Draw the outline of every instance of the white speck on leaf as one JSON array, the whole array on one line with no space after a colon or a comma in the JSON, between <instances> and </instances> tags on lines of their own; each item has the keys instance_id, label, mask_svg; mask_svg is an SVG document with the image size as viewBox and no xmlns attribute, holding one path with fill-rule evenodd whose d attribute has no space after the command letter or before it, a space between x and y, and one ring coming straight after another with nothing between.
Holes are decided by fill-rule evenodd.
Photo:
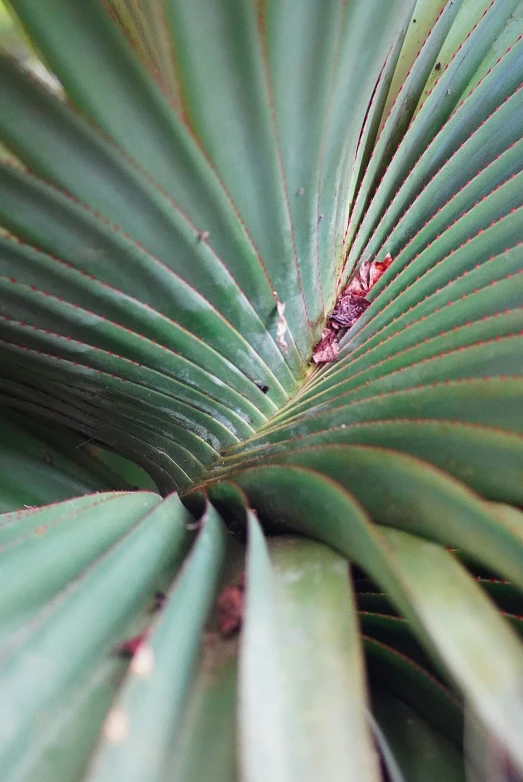
<instances>
[{"instance_id":1,"label":"white speck on leaf","mask_svg":"<svg viewBox=\"0 0 523 782\"><path fill-rule=\"evenodd\" d=\"M143 677L148 677L151 673L154 667L154 652L150 645L146 644L142 644L139 648L137 652L133 657L130 665L130 669L133 674Z\"/></svg>"},{"instance_id":2,"label":"white speck on leaf","mask_svg":"<svg viewBox=\"0 0 523 782\"><path fill-rule=\"evenodd\" d=\"M277 343L283 352L287 354L288 346L285 337L288 329L284 314L286 305L277 299L276 306L278 315L278 319L276 329L276 339Z\"/></svg>"},{"instance_id":3,"label":"white speck on leaf","mask_svg":"<svg viewBox=\"0 0 523 782\"><path fill-rule=\"evenodd\" d=\"M335 361L339 352L339 346L336 332L330 327L323 329L321 341L315 347L312 358L313 362L317 364L322 363L329 363Z\"/></svg>"},{"instance_id":4,"label":"white speck on leaf","mask_svg":"<svg viewBox=\"0 0 523 782\"><path fill-rule=\"evenodd\" d=\"M109 711L104 723L104 733L110 743L117 744L122 744L128 738L129 732L129 719L127 713L120 708L114 708Z\"/></svg>"}]
</instances>

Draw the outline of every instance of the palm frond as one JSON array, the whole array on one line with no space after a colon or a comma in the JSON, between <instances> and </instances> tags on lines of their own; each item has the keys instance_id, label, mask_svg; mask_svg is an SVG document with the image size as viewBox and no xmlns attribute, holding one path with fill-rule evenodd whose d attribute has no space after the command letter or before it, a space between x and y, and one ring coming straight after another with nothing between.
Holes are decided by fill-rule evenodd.
<instances>
[{"instance_id":1,"label":"palm frond","mask_svg":"<svg viewBox=\"0 0 523 782\"><path fill-rule=\"evenodd\" d=\"M458 780L507 767L523 774L522 519L522 334L523 6L520 0L279 0L274 2L179 0L10 0L10 5L64 92L48 88L4 52L0 59L0 217L0 393L3 429L0 534L0 686L1 694L0 764L8 780L246 780ZM337 360L316 367L310 359L344 286L372 264L385 261L382 276L365 291L366 302L351 328L336 332ZM147 490L143 467L158 490Z\"/></svg>"}]
</instances>

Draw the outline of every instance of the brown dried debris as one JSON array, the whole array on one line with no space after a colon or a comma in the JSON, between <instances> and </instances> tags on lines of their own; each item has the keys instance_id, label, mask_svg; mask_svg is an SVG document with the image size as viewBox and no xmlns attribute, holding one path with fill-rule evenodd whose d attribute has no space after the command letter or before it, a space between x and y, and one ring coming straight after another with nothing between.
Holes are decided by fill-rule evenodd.
<instances>
[{"instance_id":1,"label":"brown dried debris","mask_svg":"<svg viewBox=\"0 0 523 782\"><path fill-rule=\"evenodd\" d=\"M314 363L329 363L335 361L339 352L339 346L337 338L337 332L331 327L327 327L323 330L321 340L316 346L313 353L312 359Z\"/></svg>"},{"instance_id":2,"label":"brown dried debris","mask_svg":"<svg viewBox=\"0 0 523 782\"><path fill-rule=\"evenodd\" d=\"M228 585L224 587L217 600L218 619L217 620L218 630L221 636L225 638L237 633L241 628L243 617L245 585L243 575L238 585Z\"/></svg>"},{"instance_id":3,"label":"brown dried debris","mask_svg":"<svg viewBox=\"0 0 523 782\"><path fill-rule=\"evenodd\" d=\"M368 307L370 303L364 296L350 292L345 291L338 300L335 307L330 316L330 322L331 328L337 331L341 329L349 329L358 320L361 315Z\"/></svg>"},{"instance_id":4,"label":"brown dried debris","mask_svg":"<svg viewBox=\"0 0 523 782\"><path fill-rule=\"evenodd\" d=\"M312 359L315 364L329 363L336 360L339 352L338 332L352 327L371 303L365 297L392 263L392 258L389 252L382 261L363 261L357 273L341 293L322 333L321 339L314 349Z\"/></svg>"}]
</instances>

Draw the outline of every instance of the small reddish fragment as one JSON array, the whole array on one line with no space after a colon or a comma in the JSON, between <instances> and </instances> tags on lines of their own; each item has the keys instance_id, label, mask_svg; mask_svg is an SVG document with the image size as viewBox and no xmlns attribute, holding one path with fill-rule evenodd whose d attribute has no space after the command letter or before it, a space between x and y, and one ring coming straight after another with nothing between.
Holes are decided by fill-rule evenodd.
<instances>
[{"instance_id":1,"label":"small reddish fragment","mask_svg":"<svg viewBox=\"0 0 523 782\"><path fill-rule=\"evenodd\" d=\"M392 258L389 252L382 261L363 261L358 270L356 275L346 287L342 294L344 296L350 293L363 297L365 297L392 263Z\"/></svg>"},{"instance_id":2,"label":"small reddish fragment","mask_svg":"<svg viewBox=\"0 0 523 782\"><path fill-rule=\"evenodd\" d=\"M244 596L244 589L240 586L227 585L221 592L217 600L218 619L217 621L219 634L223 637L229 637L240 630L243 618Z\"/></svg>"},{"instance_id":3,"label":"small reddish fragment","mask_svg":"<svg viewBox=\"0 0 523 782\"><path fill-rule=\"evenodd\" d=\"M133 658L147 638L149 632L145 631L140 634L131 638L127 639L116 645L115 650L118 654L124 657Z\"/></svg>"},{"instance_id":4,"label":"small reddish fragment","mask_svg":"<svg viewBox=\"0 0 523 782\"><path fill-rule=\"evenodd\" d=\"M382 261L375 261L371 264L369 278L369 290L372 288L390 266L392 262L392 258L389 252Z\"/></svg>"},{"instance_id":5,"label":"small reddish fragment","mask_svg":"<svg viewBox=\"0 0 523 782\"><path fill-rule=\"evenodd\" d=\"M317 364L322 363L329 363L335 361L339 352L339 346L336 332L332 327L328 327L323 330L321 339L315 348L312 357L313 362Z\"/></svg>"},{"instance_id":6,"label":"small reddish fragment","mask_svg":"<svg viewBox=\"0 0 523 782\"><path fill-rule=\"evenodd\" d=\"M345 288L340 297L346 296L350 294L361 297L365 297L369 290L369 282L371 261L364 261L360 266L357 273Z\"/></svg>"}]
</instances>

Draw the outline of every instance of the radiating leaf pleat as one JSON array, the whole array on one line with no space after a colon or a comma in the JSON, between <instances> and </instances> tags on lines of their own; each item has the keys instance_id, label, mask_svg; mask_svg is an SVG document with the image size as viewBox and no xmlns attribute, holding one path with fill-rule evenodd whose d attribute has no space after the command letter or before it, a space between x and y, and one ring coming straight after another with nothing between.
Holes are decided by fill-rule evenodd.
<instances>
[{"instance_id":1,"label":"radiating leaf pleat","mask_svg":"<svg viewBox=\"0 0 523 782\"><path fill-rule=\"evenodd\" d=\"M224 240L182 210L141 168L69 108L31 80L4 57L0 57L0 91L13 110L0 116L0 133L3 139L33 171L69 192L104 222L95 224L95 231L109 236L113 243L130 236L151 254L189 279L197 280L213 296L218 295L225 281L240 287L248 301L247 311L251 306L275 337L275 299L270 283L251 244L239 224L233 235ZM195 276L195 265L187 261L196 258L208 268L205 276ZM285 356L296 370L298 357L289 338L289 353ZM37 227L26 217L21 231L34 231ZM36 127L46 127L45 142L34 135ZM89 226L86 209L78 205L77 212ZM54 194L47 188L47 198L60 200L59 194ZM199 236L207 231L209 235L205 241L199 241ZM210 281L220 282L213 294ZM11 212L10 219L20 221L20 216ZM75 208L69 202L67 213ZM116 235L116 227L125 234ZM47 230L47 242L53 238ZM5 213L10 205L3 202Z\"/></svg>"},{"instance_id":2,"label":"radiating leaf pleat","mask_svg":"<svg viewBox=\"0 0 523 782\"><path fill-rule=\"evenodd\" d=\"M263 59L264 42L259 39L255 6L242 0L210 6L198 0L189 4L179 0L166 0L166 16L171 26L173 45L184 96L184 107L193 132L205 150L239 210L241 217L261 257L280 301L285 303L289 322L302 324L295 337L302 353L310 349L309 318L316 321L322 312L318 302L313 313L306 310L300 267L307 260L303 257L300 265L298 249L295 245L290 217L290 203L296 196L285 184L271 102L271 94ZM288 291L293 289L296 294L289 298ZM237 62L242 62L242 70L238 69ZM307 280L312 275L307 267Z\"/></svg>"},{"instance_id":3,"label":"radiating leaf pleat","mask_svg":"<svg viewBox=\"0 0 523 782\"><path fill-rule=\"evenodd\" d=\"M325 138L329 128L332 94L336 72L336 59L341 48L346 45L342 38L344 7L338 3L319 5L314 2L294 2L274 2L260 4L258 25L262 39L262 53L269 89L284 185L293 227L292 237L301 271L301 280L310 318L315 327L330 304L336 283L334 275L329 279L322 274L322 261L331 265L337 262L336 255L337 249L330 239L323 243L324 252L320 254L320 238L328 234L329 226L325 224L320 206L325 149Z\"/></svg>"},{"instance_id":4,"label":"radiating leaf pleat","mask_svg":"<svg viewBox=\"0 0 523 782\"><path fill-rule=\"evenodd\" d=\"M461 759L458 752L439 730L433 727L431 721L423 718L418 711L408 706L402 699L384 690L374 689L372 695L373 713L397 767L402 776L395 779L387 765L392 782L438 782L443 779L453 782L464 782L465 778Z\"/></svg>"},{"instance_id":5,"label":"radiating leaf pleat","mask_svg":"<svg viewBox=\"0 0 523 782\"><path fill-rule=\"evenodd\" d=\"M520 738L523 722L523 701L520 684L523 667L523 653L518 639L474 582L452 556L436 545L401 531L373 528L365 516L340 486L309 470L273 468L246 471L235 477L258 512L329 543L362 566L390 595L431 655L443 664L459 687L464 691L477 714L509 750L518 767L523 767L523 759ZM447 608L449 598L454 602L451 622Z\"/></svg>"},{"instance_id":6,"label":"radiating leaf pleat","mask_svg":"<svg viewBox=\"0 0 523 782\"><path fill-rule=\"evenodd\" d=\"M8 239L0 239L0 267L3 272L2 282L6 295L11 290L23 291L32 285L52 301L61 302L66 309L68 304L85 312L86 323L82 324L73 319L68 320L66 329L75 329L85 334L90 320L92 337L101 348L105 344L108 348L161 370L163 374L181 380L196 389L227 403L234 410L245 410L248 417L261 422L275 407L253 382L211 346L168 318L106 284L102 284L47 255L34 251L28 246L16 244ZM270 394L278 397L279 389L276 381ZM267 380L264 370L260 367L258 376ZM55 314L53 321L54 330L58 321ZM20 286L13 289L15 279ZM109 330L109 339L102 329ZM41 322L47 316L42 311ZM148 345L145 356L143 346ZM56 294L49 295L54 288Z\"/></svg>"},{"instance_id":7,"label":"radiating leaf pleat","mask_svg":"<svg viewBox=\"0 0 523 782\"><path fill-rule=\"evenodd\" d=\"M430 171L435 173L439 167L521 81L521 69L517 52L511 53L499 64L497 73L493 72L452 116L460 95L519 0L509 0L505 3L493 3L459 48L454 57L407 131L383 178L351 247L349 260L352 264L362 253L375 226L382 232L388 230L401 212L400 205L407 205L430 177ZM496 82L497 89L488 92L489 85L506 66L507 78ZM419 158L420 162L413 171L419 176L416 182L408 180L407 175ZM446 122L445 133L438 135L438 131ZM402 202L400 187L407 196ZM512 82L508 74L512 65ZM404 182L409 181L408 189ZM427 168L421 164L426 161Z\"/></svg>"},{"instance_id":8,"label":"radiating leaf pleat","mask_svg":"<svg viewBox=\"0 0 523 782\"><path fill-rule=\"evenodd\" d=\"M319 209L325 220L320 239L323 290L328 291L331 279L341 271L345 249L344 237L349 210L348 196L351 191L350 183L360 130L363 125L370 95L378 80L382 64L402 30L413 6L412 0L398 0L384 4L379 0L359 0L345 4L340 36L340 47L337 59L337 70L331 94L329 127L323 141L325 152L322 162L322 186ZM378 65L377 55L379 51L381 55ZM347 132L354 127L356 132ZM331 247L335 248L337 252L333 253Z\"/></svg>"},{"instance_id":9,"label":"radiating leaf pleat","mask_svg":"<svg viewBox=\"0 0 523 782\"><path fill-rule=\"evenodd\" d=\"M5 512L33 505L37 506L100 490L129 489L129 484L106 466L103 462L87 452L81 447L84 440L77 438L66 432L58 432L18 416L14 412L3 409L0 416L1 437L0 450L0 512Z\"/></svg>"},{"instance_id":10,"label":"radiating leaf pleat","mask_svg":"<svg viewBox=\"0 0 523 782\"><path fill-rule=\"evenodd\" d=\"M63 718L63 709L68 710L68 701L101 661L111 654L114 644L144 603L149 602L167 574L175 570L186 547L188 533L185 526L190 518L175 496L160 503L154 494L125 495L108 501L108 508L123 502L128 508L126 530L113 544L99 542L99 551L87 566L82 561L83 554L79 550L76 574L62 588L56 584L56 594L35 611L14 634L3 636L1 662L3 727L0 743L3 773L14 779L29 777L46 747L46 741L59 742L54 732L54 725ZM53 570L57 573L72 566L67 560L60 567L60 536L56 536L57 545ZM27 550L37 552L38 542L53 534L50 528L25 546ZM92 537L98 541L98 527L86 524L86 536L92 529ZM109 530L111 523L110 510L105 520ZM27 580L32 578L31 570L23 571ZM53 514L50 509L41 511L51 519ZM42 543L51 553L52 544ZM99 503L100 523L104 519ZM31 513L35 519L39 511ZM3 559L0 555L0 570Z\"/></svg>"},{"instance_id":11,"label":"radiating leaf pleat","mask_svg":"<svg viewBox=\"0 0 523 782\"><path fill-rule=\"evenodd\" d=\"M429 75L436 62L440 48L461 6L461 2L447 2L443 4L439 0L431 5L443 6L421 46L415 60L408 71L397 95L387 114L385 123L381 130L375 145L353 208L350 217L350 228L347 238L348 242L354 237L369 199L384 173L396 148L407 130L422 91ZM419 9L415 7L411 16L417 22L411 22L405 43L400 55L401 71L405 67L401 59L403 57L410 59L408 53L411 46L411 38L419 34L416 25L426 25L429 15L426 11L419 16Z\"/></svg>"},{"instance_id":12,"label":"radiating leaf pleat","mask_svg":"<svg viewBox=\"0 0 523 782\"><path fill-rule=\"evenodd\" d=\"M158 779L165 778L173 761L172 754L173 746L187 700L192 679L195 672L201 639L201 634L213 601L226 549L226 532L222 522L213 509L209 509L202 520L202 528L192 551L167 596L166 604L150 635L144 641L133 660L127 678L117 699L106 717L103 733L86 778L90 780L110 780L125 778L129 780ZM113 729L120 724L123 728L121 733Z\"/></svg>"},{"instance_id":13,"label":"radiating leaf pleat","mask_svg":"<svg viewBox=\"0 0 523 782\"><path fill-rule=\"evenodd\" d=\"M177 120L156 84L140 67L132 51L100 2L85 3L48 0L37 5L20 0L15 0L13 7L35 39L74 102L133 157L176 200L201 231L208 230L218 247L230 231L239 226L232 206L212 169L207 163L185 127ZM49 15L56 16L57 25L50 27L46 22Z\"/></svg>"},{"instance_id":14,"label":"radiating leaf pleat","mask_svg":"<svg viewBox=\"0 0 523 782\"><path fill-rule=\"evenodd\" d=\"M459 750L462 741L463 729L463 718L459 699L446 686L407 656L398 652L388 645L366 636L364 638L365 660L369 678L371 700L375 687L384 687L389 693L394 695L429 722L432 727L443 735L455 750ZM379 718L379 711L375 714Z\"/></svg>"},{"instance_id":15,"label":"radiating leaf pleat","mask_svg":"<svg viewBox=\"0 0 523 782\"><path fill-rule=\"evenodd\" d=\"M306 468L318 470L338 482L354 495L376 521L414 533L463 550L523 588L523 547L520 536L509 523L504 524L500 518L495 518L477 496L458 483L429 465L396 452L362 446L324 446L278 455L267 461L282 465L298 464ZM249 469L249 475L256 475L256 469L269 470L268 466ZM277 473L277 467L271 467L272 473Z\"/></svg>"},{"instance_id":16,"label":"radiating leaf pleat","mask_svg":"<svg viewBox=\"0 0 523 782\"><path fill-rule=\"evenodd\" d=\"M121 300L135 299L142 308L142 312L147 308L163 315L166 328L171 315L186 330L191 332L240 366L245 362L245 369L273 384L277 399L285 398L285 393L258 353L268 351L276 361L275 369L280 375L284 364L271 338L244 298L238 294L238 306L242 300L246 307L239 306L235 324L229 320L230 282L204 274L207 284L202 284L202 271L195 264L191 274L180 277L175 270L151 256L124 236L120 235L62 194L47 189L45 184L11 168L0 169L0 186L4 186L4 225L53 256L106 285ZM170 258L178 258L178 265L186 265L187 255L172 242ZM252 347L241 331L253 321ZM193 243L198 253L209 253L206 245L196 239ZM61 289L59 278L49 282L51 292ZM137 277L129 276L130 266L134 268ZM82 288L82 277L77 275L77 286ZM193 285L187 283L184 278L192 278Z\"/></svg>"},{"instance_id":17,"label":"radiating leaf pleat","mask_svg":"<svg viewBox=\"0 0 523 782\"><path fill-rule=\"evenodd\" d=\"M165 429L165 420L161 426L159 416L141 410L140 422L136 421L136 407L118 401L119 409L110 410L107 404L100 406L78 398L70 387L55 380L50 384L46 377L35 375L34 366L28 370L24 365L24 351L15 363L11 363L12 354L3 351L4 364L11 376L20 379L20 383L12 380L0 379L0 401L15 409L73 429L84 434L89 441L94 440L102 442L144 466L161 492L168 493L178 487L186 487L192 479L202 473L203 465L193 454L204 448L201 458L205 461L214 457L212 449L188 431L171 422L168 433ZM175 439L179 432L182 442L192 441L190 451ZM84 395L88 399L98 396L92 389ZM39 386L38 390L33 387L35 380ZM118 416L115 424L115 411Z\"/></svg>"}]
</instances>

